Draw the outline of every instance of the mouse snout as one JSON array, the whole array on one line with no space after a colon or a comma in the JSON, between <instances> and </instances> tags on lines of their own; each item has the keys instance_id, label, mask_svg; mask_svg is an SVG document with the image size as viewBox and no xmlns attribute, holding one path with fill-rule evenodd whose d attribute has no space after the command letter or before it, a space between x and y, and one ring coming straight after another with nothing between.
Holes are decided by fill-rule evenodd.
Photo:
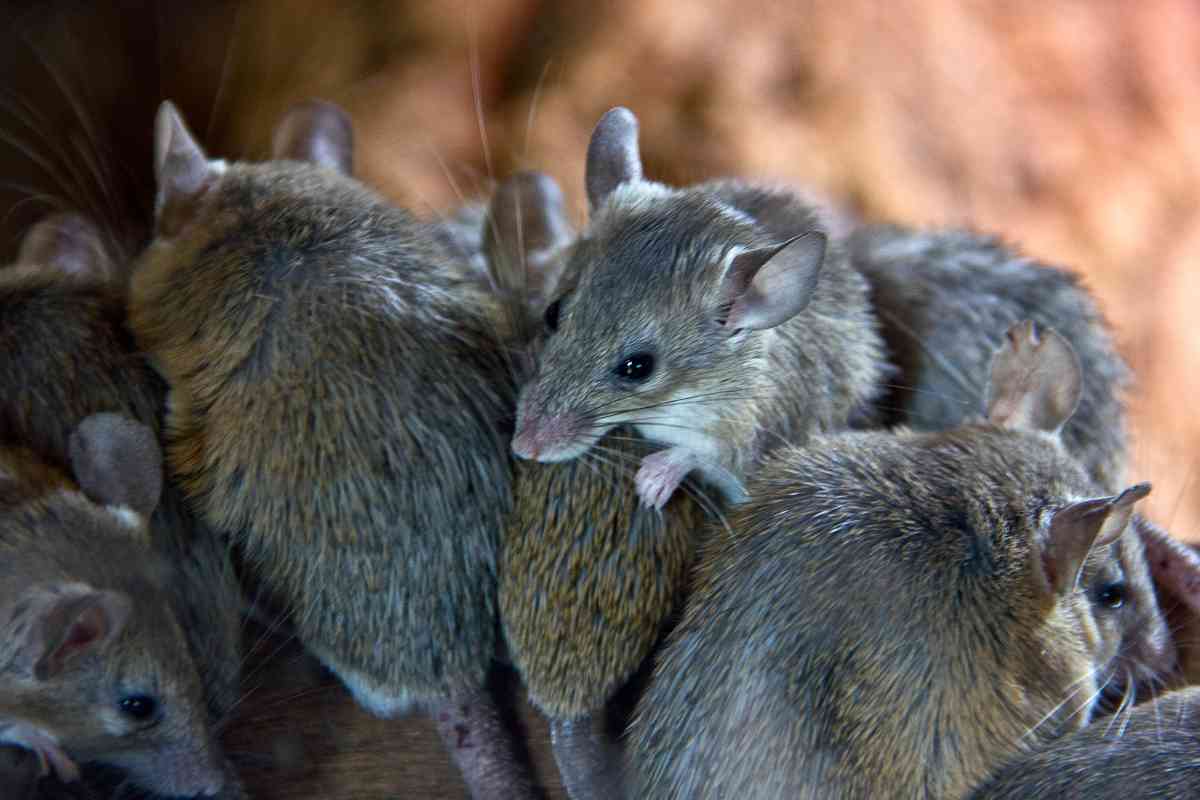
<instances>
[{"instance_id":1,"label":"mouse snout","mask_svg":"<svg viewBox=\"0 0 1200 800\"><path fill-rule=\"evenodd\" d=\"M581 442L581 426L578 419L564 415L545 416L540 414L520 413L512 442L512 451L519 458L548 462L567 460L581 454L591 442Z\"/></svg>"}]
</instances>

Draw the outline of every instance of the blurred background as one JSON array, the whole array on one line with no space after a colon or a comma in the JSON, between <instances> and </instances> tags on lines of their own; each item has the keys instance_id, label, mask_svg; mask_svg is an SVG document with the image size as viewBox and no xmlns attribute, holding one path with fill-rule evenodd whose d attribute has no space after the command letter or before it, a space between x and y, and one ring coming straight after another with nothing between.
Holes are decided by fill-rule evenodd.
<instances>
[{"instance_id":1,"label":"blurred background","mask_svg":"<svg viewBox=\"0 0 1200 800\"><path fill-rule=\"evenodd\" d=\"M1192 334L1200 280L1200 6L1190 0L1014 0L964 3L959 0L709 0L459 0L448 2L293 0L270 2L41 2L7 2L0 10L0 250L10 259L26 226L55 207L72 207L101 217L130 252L144 239L152 207L151 128L157 102L172 97L212 155L253 159L266 155L272 126L288 104L314 95L337 101L351 112L358 136L358 171L365 180L421 214L443 213L516 168L537 167L560 179L581 219L583 155L592 126L607 107L628 104L639 116L648 175L679 184L728 173L801 182L827 193L868 218L922 225L968 225L1000 234L1031 256L1081 272L1098 296L1140 380L1130 403L1134 440L1133 478L1152 480L1151 515L1181 536L1200 541L1200 494L1195 483L1200 429L1200 337Z\"/></svg>"}]
</instances>

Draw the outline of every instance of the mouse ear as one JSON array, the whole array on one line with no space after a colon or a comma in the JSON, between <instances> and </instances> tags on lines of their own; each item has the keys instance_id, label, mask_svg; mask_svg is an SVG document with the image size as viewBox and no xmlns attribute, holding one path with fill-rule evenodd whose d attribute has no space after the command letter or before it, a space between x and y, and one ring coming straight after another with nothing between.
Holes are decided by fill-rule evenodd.
<instances>
[{"instance_id":1,"label":"mouse ear","mask_svg":"<svg viewBox=\"0 0 1200 800\"><path fill-rule=\"evenodd\" d=\"M1161 609L1166 615L1178 655L1179 667L1185 681L1189 686L1200 682L1200 556L1194 548L1176 539L1168 532L1137 514L1134 519L1135 528L1144 546L1145 556Z\"/></svg>"},{"instance_id":2,"label":"mouse ear","mask_svg":"<svg viewBox=\"0 0 1200 800\"><path fill-rule=\"evenodd\" d=\"M17 602L12 617L12 636L16 641L17 665L39 680L47 680L59 674L77 657L90 652L97 652L119 636L129 617L131 606L129 597L116 591L100 591L80 582L36 586Z\"/></svg>"},{"instance_id":3,"label":"mouse ear","mask_svg":"<svg viewBox=\"0 0 1200 800\"><path fill-rule=\"evenodd\" d=\"M828 240L821 232L811 231L780 244L741 252L734 257L723 279L722 291L722 308L728 308L728 312L720 322L731 334L740 329L763 330L782 324L802 311L810 302L817 286Z\"/></svg>"},{"instance_id":4,"label":"mouse ear","mask_svg":"<svg viewBox=\"0 0 1200 800\"><path fill-rule=\"evenodd\" d=\"M1005 428L1057 432L1073 414L1081 396L1082 386L1082 371L1077 355L1069 343L1052 328L1039 328L1031 319L1014 324L1007 332L1005 340L992 360L990 381L987 392L987 418L994 424Z\"/></svg>"},{"instance_id":5,"label":"mouse ear","mask_svg":"<svg viewBox=\"0 0 1200 800\"><path fill-rule=\"evenodd\" d=\"M1049 591L1061 595L1073 591L1088 554L1094 549L1114 543L1125 532L1131 520L1136 502L1147 496L1151 490L1150 483L1141 483L1128 488L1116 496L1086 500L1073 503L1055 512L1040 548L1042 572Z\"/></svg>"},{"instance_id":6,"label":"mouse ear","mask_svg":"<svg viewBox=\"0 0 1200 800\"><path fill-rule=\"evenodd\" d=\"M82 421L71 434L68 446L71 466L80 488L94 502L119 509L127 509L137 514L145 521L158 504L163 483L163 465L161 449L153 432L147 426L117 414L103 413L90 416Z\"/></svg>"},{"instance_id":7,"label":"mouse ear","mask_svg":"<svg viewBox=\"0 0 1200 800\"><path fill-rule=\"evenodd\" d=\"M353 169L353 128L348 114L336 104L319 100L309 100L293 106L277 125L273 139L272 158L309 162L351 176Z\"/></svg>"},{"instance_id":8,"label":"mouse ear","mask_svg":"<svg viewBox=\"0 0 1200 800\"><path fill-rule=\"evenodd\" d=\"M586 190L591 211L595 212L620 184L641 180L642 168L638 143L638 122L636 117L628 108L616 107L605 113L595 127L587 150L585 176Z\"/></svg>"},{"instance_id":9,"label":"mouse ear","mask_svg":"<svg viewBox=\"0 0 1200 800\"><path fill-rule=\"evenodd\" d=\"M169 101L164 101L158 111L155 128L155 172L157 181L156 218L158 232L165 235L174 235L186 224L193 202L214 182L217 171L188 130L175 106Z\"/></svg>"},{"instance_id":10,"label":"mouse ear","mask_svg":"<svg viewBox=\"0 0 1200 800\"><path fill-rule=\"evenodd\" d=\"M501 183L491 198L483 235L483 248L495 286L525 295L529 307L541 306L554 291L566 261L555 256L575 235L567 216L565 199L557 182L545 173L529 171L515 174Z\"/></svg>"},{"instance_id":11,"label":"mouse ear","mask_svg":"<svg viewBox=\"0 0 1200 800\"><path fill-rule=\"evenodd\" d=\"M115 278L116 268L107 255L100 230L86 218L74 213L58 213L45 218L34 225L24 237L16 263L50 267L68 275L83 277L96 277L106 281Z\"/></svg>"}]
</instances>

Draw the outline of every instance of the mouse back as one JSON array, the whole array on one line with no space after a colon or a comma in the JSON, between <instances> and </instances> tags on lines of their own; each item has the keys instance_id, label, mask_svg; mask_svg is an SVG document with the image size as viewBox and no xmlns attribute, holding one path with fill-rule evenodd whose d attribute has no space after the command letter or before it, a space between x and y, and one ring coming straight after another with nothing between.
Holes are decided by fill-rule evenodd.
<instances>
[{"instance_id":1,"label":"mouse back","mask_svg":"<svg viewBox=\"0 0 1200 800\"><path fill-rule=\"evenodd\" d=\"M168 457L171 471L209 525L232 534L271 592L293 606L300 636L329 663L336 663L367 704L382 710L466 686L479 687L494 648L494 559L504 514L510 502L509 467L498 425L511 411L511 378L490 314L494 301L427 227L344 173L349 158L316 163L282 160L257 164L210 161L168 103L158 116L159 214L155 237L133 271L130 325L170 385ZM291 115L283 125L320 136L338 126L301 124Z\"/></svg>"},{"instance_id":2,"label":"mouse back","mask_svg":"<svg viewBox=\"0 0 1200 800\"><path fill-rule=\"evenodd\" d=\"M816 438L808 447L780 450L751 485L751 501L731 511L732 535L707 538L688 608L670 639L639 708L630 742L637 791L654 797L791 796L958 796L1028 741L1042 741L1087 722L1099 688L1095 677L1116 654L1097 632L1090 591L1117 556L1111 546L1125 536L1135 502L1150 490L1142 484L1110 497L1096 497L1084 472L1063 449L1056 434L1078 397L1058 395L1055 385L1078 385L1077 360L1060 336L1017 325L996 358L985 418L947 432L851 433Z\"/></svg>"}]
</instances>

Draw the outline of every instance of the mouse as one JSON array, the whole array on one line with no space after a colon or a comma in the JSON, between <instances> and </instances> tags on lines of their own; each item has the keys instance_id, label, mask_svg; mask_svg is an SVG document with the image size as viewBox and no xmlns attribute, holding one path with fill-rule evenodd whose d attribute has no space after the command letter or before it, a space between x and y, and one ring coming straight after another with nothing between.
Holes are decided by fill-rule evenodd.
<instances>
[{"instance_id":1,"label":"mouse","mask_svg":"<svg viewBox=\"0 0 1200 800\"><path fill-rule=\"evenodd\" d=\"M1069 733L1034 751L1015 757L968 795L968 800L1025 800L1029 798L1087 798L1091 800L1125 800L1134 796L1163 800L1183 800L1200 795L1200 709L1200 687L1170 692L1152 701L1132 706L1124 718L1097 720L1081 730Z\"/></svg>"},{"instance_id":2,"label":"mouse","mask_svg":"<svg viewBox=\"0 0 1200 800\"><path fill-rule=\"evenodd\" d=\"M629 424L648 440L664 447L643 458L636 479L639 496L648 506L660 509L686 476L695 473L732 503L745 499L744 479L760 455L780 443L846 427L853 412L876 397L885 370L883 348L868 302L866 284L812 214L796 220L784 239L703 185L677 189L643 178L636 116L620 106L599 119L588 146L585 175L590 221L570 248L565 267L572 285L546 308L547 337L533 378L520 389L512 451L517 457L551 463L579 457L616 424Z\"/></svg>"},{"instance_id":3,"label":"mouse","mask_svg":"<svg viewBox=\"0 0 1200 800\"><path fill-rule=\"evenodd\" d=\"M0 742L29 749L37 756L41 775L51 774L68 783L79 779L81 762L100 762L124 769L132 783L161 794L215 797L225 788L226 768L213 740L202 679L173 605L171 564L152 546L150 520L162 488L162 455L152 429L112 412L86 417L72 432L68 443L70 474L65 474L27 448L5 445L0 451L0 617Z\"/></svg>"},{"instance_id":4,"label":"mouse","mask_svg":"<svg viewBox=\"0 0 1200 800\"><path fill-rule=\"evenodd\" d=\"M774 453L752 481L749 502L730 510L730 535L707 538L683 619L670 636L635 715L627 743L631 795L661 798L747 797L958 798L1022 748L1083 726L1094 716L1103 676L1120 650L1098 619L1120 605L1111 584L1118 540L1130 534L1133 510L1151 487L1140 483L1106 497L1062 445L1060 431L1078 404L1082 383L1079 360L1063 336L1024 320L1008 330L992 362L984 414L946 431L857 431L821 436Z\"/></svg>"},{"instance_id":5,"label":"mouse","mask_svg":"<svg viewBox=\"0 0 1200 800\"><path fill-rule=\"evenodd\" d=\"M450 252L425 224L352 177L353 128L347 114L332 103L311 100L290 111L274 140L272 161L256 163L209 159L171 102L162 104L155 123L156 216L154 237L132 269L129 322L137 342L168 384L166 452L169 470L204 521L231 537L253 575L288 608L296 635L369 711L384 717L420 710L432 718L473 797L529 797L531 783L485 684L496 650L496 558L503 521L511 505L511 467L501 427L513 404L510 374L492 321L495 298L479 286L471 264Z\"/></svg>"},{"instance_id":6,"label":"mouse","mask_svg":"<svg viewBox=\"0 0 1200 800\"><path fill-rule=\"evenodd\" d=\"M27 448L59 471L69 472L68 440L76 426L94 413L111 412L134 419L160 434L165 385L138 353L126 328L123 274L107 250L103 231L90 219L72 212L51 214L34 225L23 239L16 262L0 271L0 376L7 385L23 387L0 403L0 444ZM173 485L166 483L151 516L154 546L174 569L170 596L204 680L212 730L224 724L241 696L241 592L225 544L205 534ZM235 798L235 780L229 780L221 797Z\"/></svg>"},{"instance_id":7,"label":"mouse","mask_svg":"<svg viewBox=\"0 0 1200 800\"><path fill-rule=\"evenodd\" d=\"M891 363L899 368L879 404L883 424L900 424L920 430L942 430L960 424L984 399L991 355L1007 327L1024 318L1052 328L1069 342L1081 363L1084 383L1077 409L1062 429L1062 442L1102 491L1117 492L1124 477L1127 448L1124 400L1133 374L1117 349L1106 320L1090 292L1072 272L1029 259L996 236L960 229L915 229L889 224L860 224L845 235L851 262L867 279ZM1171 682L1176 671L1176 650L1156 596L1155 584L1141 535L1122 537L1120 544L1124 600L1120 612L1105 618L1118 627L1123 646L1119 664L1122 680L1106 682L1106 704L1116 707L1127 691L1145 697Z\"/></svg>"},{"instance_id":8,"label":"mouse","mask_svg":"<svg viewBox=\"0 0 1200 800\"><path fill-rule=\"evenodd\" d=\"M514 506L505 529L499 565L499 610L508 657L522 679L530 702L549 720L551 746L563 785L572 800L620 797L620 747L612 733L608 712L615 696L644 664L680 602L699 531L708 511L719 512L718 503L694 485L675 495L660 512L646 508L638 501L632 468L650 448L631 428L617 427L580 458L561 463L515 462L513 480ZM528 378L546 336L542 317L564 279L566 249L575 236L559 184L546 173L529 171L512 174L495 188L480 228L479 254L491 276L487 283L512 310L524 342L518 385Z\"/></svg>"}]
</instances>

